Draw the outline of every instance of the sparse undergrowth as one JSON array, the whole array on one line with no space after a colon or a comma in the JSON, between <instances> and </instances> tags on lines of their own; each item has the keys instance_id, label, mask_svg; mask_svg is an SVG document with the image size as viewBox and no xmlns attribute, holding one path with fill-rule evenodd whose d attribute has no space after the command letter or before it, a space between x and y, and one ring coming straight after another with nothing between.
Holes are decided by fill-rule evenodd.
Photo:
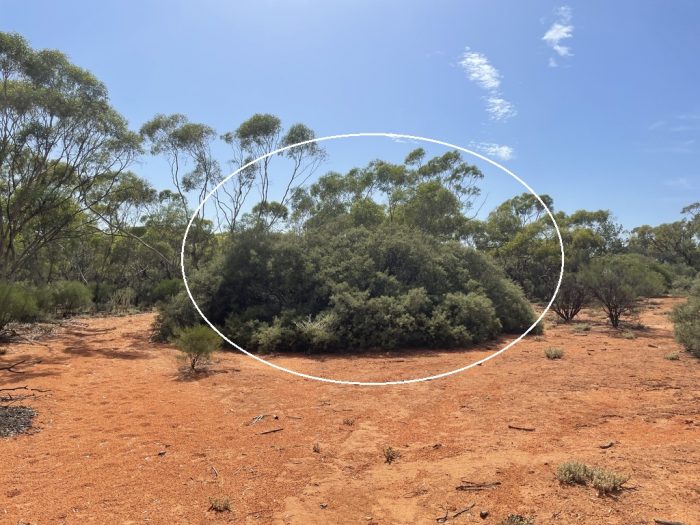
<instances>
[{"instance_id":1,"label":"sparse undergrowth","mask_svg":"<svg viewBox=\"0 0 700 525\"><path fill-rule=\"evenodd\" d=\"M390 464L392 463L401 457L400 452L389 446L388 446L383 449L383 453L385 458L385 463Z\"/></svg>"},{"instance_id":2,"label":"sparse undergrowth","mask_svg":"<svg viewBox=\"0 0 700 525\"><path fill-rule=\"evenodd\" d=\"M515 514L512 514L505 518L498 525L534 525L534 519Z\"/></svg>"},{"instance_id":3,"label":"sparse undergrowth","mask_svg":"<svg viewBox=\"0 0 700 525\"><path fill-rule=\"evenodd\" d=\"M553 347L549 348L545 348L544 353L547 358L548 359L552 360L561 359L564 355L564 351L560 348L556 348Z\"/></svg>"},{"instance_id":4,"label":"sparse undergrowth","mask_svg":"<svg viewBox=\"0 0 700 525\"><path fill-rule=\"evenodd\" d=\"M347 426L351 426L354 425L355 419L350 417L343 419L343 424Z\"/></svg>"},{"instance_id":5,"label":"sparse undergrowth","mask_svg":"<svg viewBox=\"0 0 700 525\"><path fill-rule=\"evenodd\" d=\"M221 513L222 512L230 512L231 508L230 499L228 498L210 498L210 505L209 510Z\"/></svg>"},{"instance_id":6,"label":"sparse undergrowth","mask_svg":"<svg viewBox=\"0 0 700 525\"><path fill-rule=\"evenodd\" d=\"M666 355L665 354L664 359L668 360L673 361L679 360L679 355L676 353L670 353Z\"/></svg>"},{"instance_id":7,"label":"sparse undergrowth","mask_svg":"<svg viewBox=\"0 0 700 525\"><path fill-rule=\"evenodd\" d=\"M589 485L596 489L599 496L615 493L620 491L625 483L629 480L629 477L623 476L611 471L596 467L590 467L580 462L574 461L570 461L560 464L557 469L556 476L561 483L573 485L576 484L585 485Z\"/></svg>"},{"instance_id":8,"label":"sparse undergrowth","mask_svg":"<svg viewBox=\"0 0 700 525\"><path fill-rule=\"evenodd\" d=\"M572 326L571 329L572 332L587 332L591 331L591 325L587 323L579 323Z\"/></svg>"},{"instance_id":9,"label":"sparse undergrowth","mask_svg":"<svg viewBox=\"0 0 700 525\"><path fill-rule=\"evenodd\" d=\"M319 453L321 452L321 448L319 443L314 443L312 449L314 453Z\"/></svg>"}]
</instances>

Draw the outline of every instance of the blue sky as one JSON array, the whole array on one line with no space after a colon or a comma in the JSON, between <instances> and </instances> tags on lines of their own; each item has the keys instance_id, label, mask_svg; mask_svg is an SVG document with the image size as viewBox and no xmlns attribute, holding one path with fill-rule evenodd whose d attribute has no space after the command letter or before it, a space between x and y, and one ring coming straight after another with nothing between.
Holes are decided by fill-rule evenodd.
<instances>
[{"instance_id":1,"label":"blue sky","mask_svg":"<svg viewBox=\"0 0 700 525\"><path fill-rule=\"evenodd\" d=\"M558 210L609 208L626 227L678 220L681 207L700 199L700 3L692 0L487 1L254 0L99 1L0 0L0 30L20 32L37 48L55 48L67 53L75 63L92 71L108 86L113 104L135 129L155 114L181 112L224 133L255 112L275 113L287 124L303 121L321 135L366 131L387 131L431 137L484 151L526 180L537 192L551 195ZM146 158L135 170L164 188L167 180L163 165Z\"/></svg>"}]
</instances>

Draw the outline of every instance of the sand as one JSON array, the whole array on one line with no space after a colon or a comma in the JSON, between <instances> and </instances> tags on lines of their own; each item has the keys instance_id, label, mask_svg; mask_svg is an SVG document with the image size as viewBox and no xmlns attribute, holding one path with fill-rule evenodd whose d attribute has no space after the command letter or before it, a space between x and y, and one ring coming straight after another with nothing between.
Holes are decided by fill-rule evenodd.
<instances>
[{"instance_id":1,"label":"sand","mask_svg":"<svg viewBox=\"0 0 700 525\"><path fill-rule=\"evenodd\" d=\"M598 310L585 311L583 318L593 326L590 332L573 332L571 326L549 324L544 337L530 337L493 360L455 376L427 383L386 387L362 387L325 384L280 373L235 351L218 353L210 373L193 378L180 375L173 346L148 342L153 314L79 319L36 344L12 344L0 363L26 358L43 359L20 375L0 372L0 386L31 386L51 391L27 403L37 411L33 432L0 440L0 524L215 524L429 524L448 514L447 524L496 523L511 513L532 517L536 524L654 524L654 518L700 524L700 361L683 352L673 340L667 313L677 299L657 299L646 304L635 339L625 339L606 325ZM372 381L423 376L464 366L492 352L498 345L468 351L391 353L373 357L270 357L273 362L304 372L335 378ZM591 487L561 486L554 476L558 464L571 458L631 476L626 489L613 497L599 497ZM465 482L500 483L480 492L455 490ZM566 352L562 360L546 360L542 350L555 345ZM229 499L231 512L211 511L210 498ZM388 445L401 454L395 462L386 464L383 451ZM681 357L675 362L663 358L674 351ZM451 517L474 502L472 510ZM478 516L481 510L490 512L484 521Z\"/></svg>"}]
</instances>

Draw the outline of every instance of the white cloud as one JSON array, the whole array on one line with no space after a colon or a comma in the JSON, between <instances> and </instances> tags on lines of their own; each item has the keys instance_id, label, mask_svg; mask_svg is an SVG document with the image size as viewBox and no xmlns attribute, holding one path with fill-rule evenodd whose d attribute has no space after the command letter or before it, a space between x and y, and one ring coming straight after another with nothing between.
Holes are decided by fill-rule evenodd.
<instances>
[{"instance_id":1,"label":"white cloud","mask_svg":"<svg viewBox=\"0 0 700 525\"><path fill-rule=\"evenodd\" d=\"M467 47L460 64L466 71L470 79L475 82L483 88L487 90L497 90L500 86L500 75L496 68L491 65L484 54L469 51Z\"/></svg>"},{"instance_id":2,"label":"white cloud","mask_svg":"<svg viewBox=\"0 0 700 525\"><path fill-rule=\"evenodd\" d=\"M560 57L567 57L572 56L571 50L569 46L562 43L564 41L573 37L574 26L571 24L572 18L572 11L570 7L566 6L562 6L556 10L557 19L546 32L542 38ZM549 63L550 67L557 67L557 62L550 58Z\"/></svg>"},{"instance_id":3,"label":"white cloud","mask_svg":"<svg viewBox=\"0 0 700 525\"><path fill-rule=\"evenodd\" d=\"M514 154L514 149L510 146L484 142L478 143L471 143L471 146L481 152L489 156L498 158L502 160L510 160Z\"/></svg>"},{"instance_id":4,"label":"white cloud","mask_svg":"<svg viewBox=\"0 0 700 525\"><path fill-rule=\"evenodd\" d=\"M500 92L501 76L498 70L492 65L484 54L472 51L467 47L462 57L460 64L467 74L470 80L489 93L485 99L487 103L485 108L492 120L505 120L516 115L516 111L512 104L503 98Z\"/></svg>"},{"instance_id":5,"label":"white cloud","mask_svg":"<svg viewBox=\"0 0 700 525\"><path fill-rule=\"evenodd\" d=\"M491 96L487 98L487 105L486 109L493 120L505 120L516 115L517 111L511 103L504 99L498 96Z\"/></svg>"}]
</instances>

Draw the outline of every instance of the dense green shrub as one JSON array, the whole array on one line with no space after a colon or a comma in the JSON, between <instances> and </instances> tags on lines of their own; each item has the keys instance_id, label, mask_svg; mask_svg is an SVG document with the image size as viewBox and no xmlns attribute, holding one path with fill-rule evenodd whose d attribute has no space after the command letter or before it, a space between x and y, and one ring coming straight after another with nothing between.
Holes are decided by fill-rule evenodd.
<instances>
[{"instance_id":1,"label":"dense green shrub","mask_svg":"<svg viewBox=\"0 0 700 525\"><path fill-rule=\"evenodd\" d=\"M457 242L443 242L401 224L384 224L369 230L363 226L345 228L337 232L332 224L327 227L319 227L302 235L293 232L274 233L252 230L236 233L221 271L223 280L205 309L206 316L223 326L237 343L249 350L263 352L302 351L344 351L409 347L450 347L467 345L492 339L502 332L521 332L533 323L535 315L520 289L487 256ZM172 301L160 311L165 314L178 301ZM173 318L172 310L163 318Z\"/></svg>"},{"instance_id":2,"label":"dense green shrub","mask_svg":"<svg viewBox=\"0 0 700 525\"><path fill-rule=\"evenodd\" d=\"M76 281L61 281L54 284L52 288L52 300L55 308L64 315L72 315L89 309L92 305L92 293L86 284Z\"/></svg>"},{"instance_id":3,"label":"dense green shrub","mask_svg":"<svg viewBox=\"0 0 700 525\"><path fill-rule=\"evenodd\" d=\"M158 282L153 288L150 293L150 300L154 303L167 300L173 297L183 290L184 286L181 279L166 279Z\"/></svg>"},{"instance_id":4,"label":"dense green shrub","mask_svg":"<svg viewBox=\"0 0 700 525\"><path fill-rule=\"evenodd\" d=\"M676 340L684 346L689 352L700 358L700 276L694 280L687 302L675 307L671 317L674 323L674 333Z\"/></svg>"},{"instance_id":5,"label":"dense green shrub","mask_svg":"<svg viewBox=\"0 0 700 525\"><path fill-rule=\"evenodd\" d=\"M14 283L0 282L0 330L3 330L8 323L30 321L36 318L39 312L36 298L31 288L20 284Z\"/></svg>"},{"instance_id":6,"label":"dense green shrub","mask_svg":"<svg viewBox=\"0 0 700 525\"><path fill-rule=\"evenodd\" d=\"M195 325L180 330L176 342L178 348L183 354L184 359L186 360L191 371L197 371L202 366L207 363L214 351L218 350L221 345L221 339L209 326L203 325Z\"/></svg>"}]
</instances>

